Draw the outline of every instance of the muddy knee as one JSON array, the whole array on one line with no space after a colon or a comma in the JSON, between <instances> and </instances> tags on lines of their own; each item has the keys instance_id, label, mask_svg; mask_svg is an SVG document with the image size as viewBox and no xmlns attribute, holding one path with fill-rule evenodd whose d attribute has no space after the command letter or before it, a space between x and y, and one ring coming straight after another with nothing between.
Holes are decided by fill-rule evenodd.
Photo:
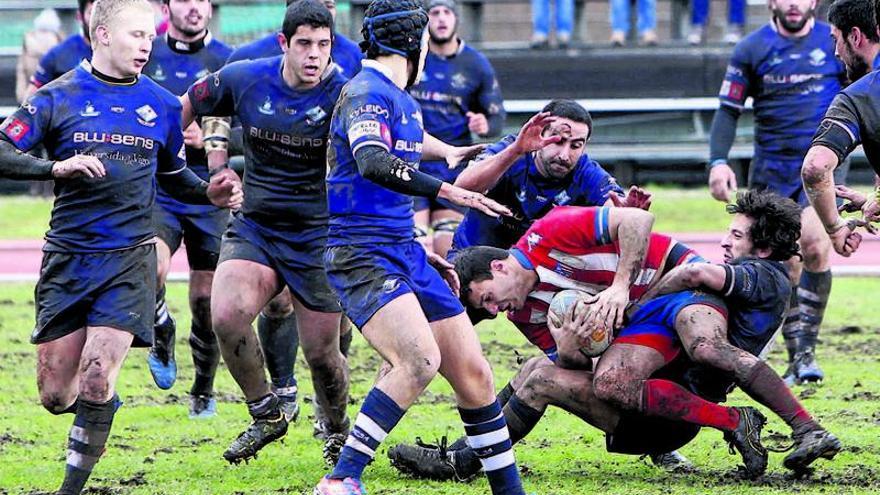
<instances>
[{"instance_id":1,"label":"muddy knee","mask_svg":"<svg viewBox=\"0 0 880 495\"><path fill-rule=\"evenodd\" d=\"M54 415L64 414L70 412L70 408L76 401L76 394L66 394L60 391L46 391L40 390L40 400L43 407L48 411Z\"/></svg>"},{"instance_id":2,"label":"muddy knee","mask_svg":"<svg viewBox=\"0 0 880 495\"><path fill-rule=\"evenodd\" d=\"M291 314L294 310L290 294L285 289L268 303L262 311L263 315L269 318L282 318Z\"/></svg>"},{"instance_id":3,"label":"muddy knee","mask_svg":"<svg viewBox=\"0 0 880 495\"><path fill-rule=\"evenodd\" d=\"M80 369L80 395L83 399L95 402L106 402L112 395L110 382L109 382L111 370L109 364L105 358L97 357L84 358L84 361Z\"/></svg>"},{"instance_id":4,"label":"muddy knee","mask_svg":"<svg viewBox=\"0 0 880 495\"><path fill-rule=\"evenodd\" d=\"M593 381L594 393L597 398L623 408L628 409L638 409L641 400L642 386L643 380L635 380L627 376L623 373L606 372L596 375Z\"/></svg>"}]
</instances>

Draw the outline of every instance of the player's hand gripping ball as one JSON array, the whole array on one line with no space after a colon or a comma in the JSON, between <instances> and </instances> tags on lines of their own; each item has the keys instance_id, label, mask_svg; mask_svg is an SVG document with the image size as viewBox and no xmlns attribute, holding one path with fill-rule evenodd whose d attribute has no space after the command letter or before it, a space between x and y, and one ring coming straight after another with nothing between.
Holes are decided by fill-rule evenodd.
<instances>
[{"instance_id":1,"label":"player's hand gripping ball","mask_svg":"<svg viewBox=\"0 0 880 495\"><path fill-rule=\"evenodd\" d=\"M583 345L579 351L589 357L594 357L603 353L610 345L613 339L613 332L611 328L604 327L588 327L588 315L590 306L586 301L593 300L593 296L587 292L574 289L568 289L556 293L549 304L548 318L555 328L559 328L579 334Z\"/></svg>"}]
</instances>

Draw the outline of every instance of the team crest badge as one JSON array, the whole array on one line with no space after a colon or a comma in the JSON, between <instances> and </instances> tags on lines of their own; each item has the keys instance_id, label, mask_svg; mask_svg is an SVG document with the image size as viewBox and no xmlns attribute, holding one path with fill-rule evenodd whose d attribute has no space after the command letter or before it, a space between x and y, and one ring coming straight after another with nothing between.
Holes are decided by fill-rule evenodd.
<instances>
[{"instance_id":1,"label":"team crest badge","mask_svg":"<svg viewBox=\"0 0 880 495\"><path fill-rule=\"evenodd\" d=\"M809 53L810 63L813 66L821 66L825 64L827 53L818 47Z\"/></svg>"},{"instance_id":2,"label":"team crest badge","mask_svg":"<svg viewBox=\"0 0 880 495\"><path fill-rule=\"evenodd\" d=\"M306 112L306 121L309 125L313 126L317 126L324 122L328 114L320 106L316 106Z\"/></svg>"},{"instance_id":3,"label":"team crest badge","mask_svg":"<svg viewBox=\"0 0 880 495\"><path fill-rule=\"evenodd\" d=\"M275 113L271 99L268 95L263 104L259 107L258 111L265 115L274 115Z\"/></svg>"},{"instance_id":4,"label":"team crest badge","mask_svg":"<svg viewBox=\"0 0 880 495\"><path fill-rule=\"evenodd\" d=\"M138 116L138 122L142 125L149 127L155 126L158 115L150 105L144 105L136 109L136 113Z\"/></svg>"},{"instance_id":5,"label":"team crest badge","mask_svg":"<svg viewBox=\"0 0 880 495\"><path fill-rule=\"evenodd\" d=\"M87 101L84 107L80 112L80 116L85 117L95 117L100 116L101 112L96 110L91 101Z\"/></svg>"},{"instance_id":6,"label":"team crest badge","mask_svg":"<svg viewBox=\"0 0 880 495\"><path fill-rule=\"evenodd\" d=\"M528 249L530 252L542 241L542 236L536 232L531 232L527 237L526 242L527 240Z\"/></svg>"}]
</instances>

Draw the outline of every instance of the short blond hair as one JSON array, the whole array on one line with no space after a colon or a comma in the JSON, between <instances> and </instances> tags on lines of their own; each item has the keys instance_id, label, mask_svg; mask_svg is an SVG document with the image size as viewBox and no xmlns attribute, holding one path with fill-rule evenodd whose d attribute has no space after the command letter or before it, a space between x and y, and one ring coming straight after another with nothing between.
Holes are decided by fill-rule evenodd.
<instances>
[{"instance_id":1,"label":"short blond hair","mask_svg":"<svg viewBox=\"0 0 880 495\"><path fill-rule=\"evenodd\" d=\"M97 27L101 25L108 26L119 13L129 7L140 6L153 15L153 9L148 0L97 0L94 4L90 19L89 34L92 41L96 40Z\"/></svg>"}]
</instances>

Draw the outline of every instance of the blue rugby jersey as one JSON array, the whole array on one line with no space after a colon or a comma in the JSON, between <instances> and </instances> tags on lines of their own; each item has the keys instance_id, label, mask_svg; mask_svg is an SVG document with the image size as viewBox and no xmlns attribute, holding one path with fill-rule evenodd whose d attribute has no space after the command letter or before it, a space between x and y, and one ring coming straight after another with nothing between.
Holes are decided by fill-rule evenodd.
<instances>
[{"instance_id":1,"label":"blue rugby jersey","mask_svg":"<svg viewBox=\"0 0 880 495\"><path fill-rule=\"evenodd\" d=\"M584 153L571 173L564 179L545 178L538 170L532 152L520 157L502 176L494 187L488 192L487 196L510 208L515 217L494 218L472 209L468 211L453 237L453 245L457 250L476 245L485 245L508 249L525 233L534 221L541 218L554 207L563 205L582 206L602 206L612 193L624 194L622 190L613 177ZM483 154L493 155L511 145L515 139L515 135L510 135L486 149Z\"/></svg>"},{"instance_id":2,"label":"blue rugby jersey","mask_svg":"<svg viewBox=\"0 0 880 495\"><path fill-rule=\"evenodd\" d=\"M327 146L331 115L346 78L331 65L318 85L310 89L298 90L289 87L282 78L282 56L236 62L201 80L189 89L188 96L197 115L236 116L242 124L246 166L245 170L243 214L265 226L282 228L286 230L325 226L328 218L326 192Z\"/></svg>"},{"instance_id":3,"label":"blue rugby jersey","mask_svg":"<svg viewBox=\"0 0 880 495\"><path fill-rule=\"evenodd\" d=\"M82 34L76 34L70 36L59 44L50 49L41 59L37 68L31 79L32 83L38 88L56 79L67 72L77 67L82 60L91 60L92 52L90 44Z\"/></svg>"},{"instance_id":4,"label":"blue rugby jersey","mask_svg":"<svg viewBox=\"0 0 880 495\"><path fill-rule=\"evenodd\" d=\"M484 113L490 121L490 127L496 127L500 133L504 117L503 102L499 85L492 67L484 55L462 42L455 56L445 57L429 52L426 59L424 71L418 84L408 90L422 108L425 130L442 141L455 145L468 145L472 143L471 134L469 130L467 112Z\"/></svg>"},{"instance_id":5,"label":"blue rugby jersey","mask_svg":"<svg viewBox=\"0 0 880 495\"><path fill-rule=\"evenodd\" d=\"M789 38L779 34L772 22L750 34L736 45L719 93L721 104L741 110L748 96L754 97L755 130L755 156L771 159L802 159L809 147L812 136L834 96L840 91L845 77L845 67L835 56L835 49L829 25L817 21L809 34L801 38Z\"/></svg>"},{"instance_id":6,"label":"blue rugby jersey","mask_svg":"<svg viewBox=\"0 0 880 495\"><path fill-rule=\"evenodd\" d=\"M103 179L78 178L56 179L54 191L56 195L44 250L83 253L119 250L150 242L155 235L151 212L156 192L155 173L172 173L185 167L183 141L180 125L181 106L177 98L145 76L130 85L115 85L98 79L92 74L89 62L82 62L77 68L42 88L0 126L0 132L20 150L27 151L42 142L51 160L63 160L79 154L97 156L108 172Z\"/></svg>"},{"instance_id":7,"label":"blue rugby jersey","mask_svg":"<svg viewBox=\"0 0 880 495\"><path fill-rule=\"evenodd\" d=\"M364 57L357 44L340 34L335 32L331 52L331 57L346 78L351 78L359 71ZM275 57L283 53L277 39L277 33L270 33L264 37L239 47L233 51L227 60L227 64L238 61Z\"/></svg>"},{"instance_id":8,"label":"blue rugby jersey","mask_svg":"<svg viewBox=\"0 0 880 495\"><path fill-rule=\"evenodd\" d=\"M344 87L333 114L328 155L329 175L327 179L329 212L330 216L328 246L402 242L413 240L413 202L411 196L393 191L362 177L353 154L363 146L379 146L417 169L422 155L423 132L421 111L415 100L405 91L397 87L390 79L390 70L373 60L365 60L361 71Z\"/></svg>"},{"instance_id":9,"label":"blue rugby jersey","mask_svg":"<svg viewBox=\"0 0 880 495\"><path fill-rule=\"evenodd\" d=\"M194 82L221 68L232 51L230 47L215 39L209 33L201 41L194 43L179 42L167 35L154 40L149 62L143 70L143 74L148 76L161 86L176 95L183 95ZM157 202L170 212L183 215L190 214L196 215L214 211L218 208L211 205L192 205L181 202L171 197L160 187L158 191ZM209 180L206 150L186 147L187 165L204 180Z\"/></svg>"},{"instance_id":10,"label":"blue rugby jersey","mask_svg":"<svg viewBox=\"0 0 880 495\"><path fill-rule=\"evenodd\" d=\"M759 355L784 320L791 288L787 270L783 263L764 259L748 257L735 260L729 264L722 265L727 273L725 285L720 294L728 305L728 340L734 345L754 355Z\"/></svg>"},{"instance_id":11,"label":"blue rugby jersey","mask_svg":"<svg viewBox=\"0 0 880 495\"><path fill-rule=\"evenodd\" d=\"M836 153L841 162L859 145L862 145L865 153L876 174L880 175L880 107L877 103L880 99L880 71L874 71L864 76L837 95L828 109L822 124L814 139L814 144L823 145ZM845 129L845 138L829 140L824 131L826 126L836 126Z\"/></svg>"}]
</instances>

